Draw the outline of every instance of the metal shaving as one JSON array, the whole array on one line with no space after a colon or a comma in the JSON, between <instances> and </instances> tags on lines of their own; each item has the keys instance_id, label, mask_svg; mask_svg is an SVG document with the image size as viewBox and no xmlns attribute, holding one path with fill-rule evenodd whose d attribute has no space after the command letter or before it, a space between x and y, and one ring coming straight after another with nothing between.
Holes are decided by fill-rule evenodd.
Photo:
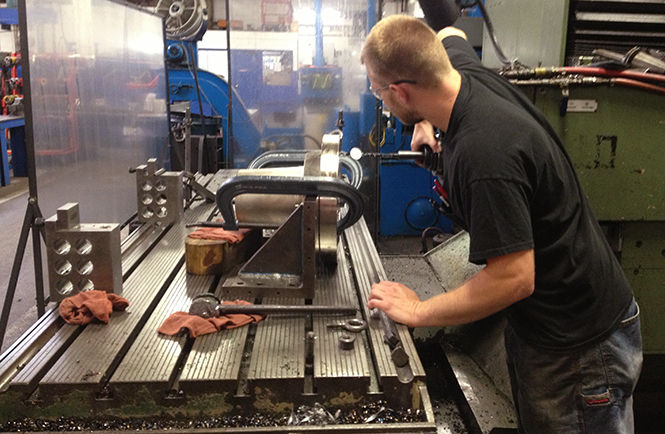
<instances>
[{"instance_id":1,"label":"metal shaving","mask_svg":"<svg viewBox=\"0 0 665 434\"><path fill-rule=\"evenodd\" d=\"M324 425L335 424L342 410L337 411L334 416L321 405L317 402L312 406L308 406L302 405L294 412L290 416L287 423L289 425Z\"/></svg>"},{"instance_id":2,"label":"metal shaving","mask_svg":"<svg viewBox=\"0 0 665 434\"><path fill-rule=\"evenodd\" d=\"M419 409L413 409L397 410L387 407L386 401L376 401L365 405L340 416L338 423L345 424L374 423L405 423L420 422L425 420L424 412Z\"/></svg>"},{"instance_id":3,"label":"metal shaving","mask_svg":"<svg viewBox=\"0 0 665 434\"><path fill-rule=\"evenodd\" d=\"M52 420L24 418L10 421L0 426L1 432L60 432L114 430L121 431L183 429L207 429L237 427L267 427L276 426L358 424L399 423L421 422L425 420L424 412L418 409L393 410L383 400L363 405L353 409L327 409L319 403L309 406L302 405L289 415L266 415L256 414L249 416L201 416L192 418L183 416L162 415L149 418L114 418L103 416L92 418L66 418L62 417Z\"/></svg>"}]
</instances>

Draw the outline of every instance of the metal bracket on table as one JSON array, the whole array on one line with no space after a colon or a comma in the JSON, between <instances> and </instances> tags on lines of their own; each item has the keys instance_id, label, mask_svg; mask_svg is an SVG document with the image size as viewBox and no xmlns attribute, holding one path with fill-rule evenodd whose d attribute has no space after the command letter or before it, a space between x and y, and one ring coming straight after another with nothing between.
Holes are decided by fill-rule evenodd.
<instances>
[{"instance_id":1,"label":"metal bracket on table","mask_svg":"<svg viewBox=\"0 0 665 434\"><path fill-rule=\"evenodd\" d=\"M254 295L295 296L311 299L314 295L317 247L317 234L321 233L321 225L318 202L321 197L332 197L340 199L348 205L347 213L337 224L338 233L356 222L362 214L363 202L360 193L347 183L336 178L311 176L299 177L284 177L239 176L228 179L218 190L216 200L224 222L223 227L228 230L237 230L242 223L237 222L233 206L233 200L237 195L250 193L260 194L304 195L305 199L271 237L240 270L237 277L226 280L224 287L241 288Z\"/></svg>"},{"instance_id":2,"label":"metal bracket on table","mask_svg":"<svg viewBox=\"0 0 665 434\"><path fill-rule=\"evenodd\" d=\"M304 201L275 232L269 240L254 254L240 270L237 276L226 280L223 285L225 289L240 289L255 297L272 296L314 298L316 268L315 255L315 238L317 223L316 197L307 197Z\"/></svg>"}]
</instances>

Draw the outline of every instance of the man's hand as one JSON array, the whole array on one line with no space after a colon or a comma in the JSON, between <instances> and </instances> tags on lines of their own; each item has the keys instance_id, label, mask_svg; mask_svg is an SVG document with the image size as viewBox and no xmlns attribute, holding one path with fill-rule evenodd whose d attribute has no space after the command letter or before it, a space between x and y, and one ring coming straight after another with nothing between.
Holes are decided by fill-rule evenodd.
<instances>
[{"instance_id":1,"label":"man's hand","mask_svg":"<svg viewBox=\"0 0 665 434\"><path fill-rule=\"evenodd\" d=\"M368 307L381 309L393 320L412 327L434 326L438 327L463 324L482 319L532 295L535 284L535 262L533 248L492 258L487 258L487 266L456 289L436 295L426 300L421 301L415 292L400 283L386 281L373 285L369 296Z\"/></svg>"},{"instance_id":2,"label":"man's hand","mask_svg":"<svg viewBox=\"0 0 665 434\"><path fill-rule=\"evenodd\" d=\"M428 146L436 153L441 152L441 146L434 136L434 126L428 121L424 120L415 124L414 127L411 143L411 151L421 151L422 146Z\"/></svg>"},{"instance_id":3,"label":"man's hand","mask_svg":"<svg viewBox=\"0 0 665 434\"><path fill-rule=\"evenodd\" d=\"M393 320L411 327L416 327L418 318L417 311L418 307L421 303L417 294L412 290L400 283L389 281L383 281L373 285L369 297L368 306L370 309L377 308L383 311Z\"/></svg>"}]
</instances>

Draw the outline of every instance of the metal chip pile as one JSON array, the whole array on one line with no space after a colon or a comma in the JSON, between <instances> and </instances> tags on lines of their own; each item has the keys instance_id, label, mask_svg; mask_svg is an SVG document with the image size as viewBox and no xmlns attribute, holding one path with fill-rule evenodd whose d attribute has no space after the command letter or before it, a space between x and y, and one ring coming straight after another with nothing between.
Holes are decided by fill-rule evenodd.
<instances>
[{"instance_id":1,"label":"metal chip pile","mask_svg":"<svg viewBox=\"0 0 665 434\"><path fill-rule=\"evenodd\" d=\"M27 418L19 419L0 425L0 432L19 432L42 431L57 432L119 430L205 429L236 427L262 427L296 425L317 425L399 423L421 422L425 420L424 412L420 410L395 410L386 406L386 402L378 401L363 405L355 409L329 411L317 402L312 406L300 406L288 416L260 415L244 416L194 417L163 415L157 417L120 419L101 416L93 418L59 418L55 420L31 419Z\"/></svg>"}]
</instances>

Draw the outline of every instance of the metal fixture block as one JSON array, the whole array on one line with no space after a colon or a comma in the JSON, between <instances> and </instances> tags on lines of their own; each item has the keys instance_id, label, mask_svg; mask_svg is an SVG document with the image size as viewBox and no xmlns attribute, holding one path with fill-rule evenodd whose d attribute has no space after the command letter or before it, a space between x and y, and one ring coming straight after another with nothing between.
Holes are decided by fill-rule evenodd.
<instances>
[{"instance_id":1,"label":"metal fixture block","mask_svg":"<svg viewBox=\"0 0 665 434\"><path fill-rule=\"evenodd\" d=\"M95 289L118 294L122 292L122 277L120 235L120 226L114 223L98 223L90 224L80 223L80 219L78 203L68 203L58 209L56 214L45 221L45 235L47 247L47 259L51 301L58 301L80 292Z\"/></svg>"},{"instance_id":2,"label":"metal fixture block","mask_svg":"<svg viewBox=\"0 0 665 434\"><path fill-rule=\"evenodd\" d=\"M157 169L157 160L153 158L148 160L146 164L138 166L136 170L137 201L138 221L142 223L155 223L163 225L168 225L180 220L183 215L183 191L182 172L165 171L163 168Z\"/></svg>"}]
</instances>

